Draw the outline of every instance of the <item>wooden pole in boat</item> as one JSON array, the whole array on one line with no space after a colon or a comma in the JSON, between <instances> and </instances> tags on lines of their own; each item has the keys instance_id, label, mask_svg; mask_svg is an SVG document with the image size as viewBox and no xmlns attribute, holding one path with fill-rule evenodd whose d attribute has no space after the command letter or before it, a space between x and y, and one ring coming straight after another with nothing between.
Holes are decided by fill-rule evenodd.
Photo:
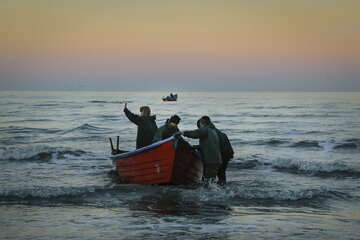
<instances>
[{"instance_id":1,"label":"wooden pole in boat","mask_svg":"<svg viewBox=\"0 0 360 240\"><path fill-rule=\"evenodd\" d=\"M111 137L109 137L110 142L111 146L111 149L113 153L114 149Z\"/></svg>"},{"instance_id":2,"label":"wooden pole in boat","mask_svg":"<svg viewBox=\"0 0 360 240\"><path fill-rule=\"evenodd\" d=\"M118 153L119 151L119 136L117 136L117 148L116 149Z\"/></svg>"}]
</instances>

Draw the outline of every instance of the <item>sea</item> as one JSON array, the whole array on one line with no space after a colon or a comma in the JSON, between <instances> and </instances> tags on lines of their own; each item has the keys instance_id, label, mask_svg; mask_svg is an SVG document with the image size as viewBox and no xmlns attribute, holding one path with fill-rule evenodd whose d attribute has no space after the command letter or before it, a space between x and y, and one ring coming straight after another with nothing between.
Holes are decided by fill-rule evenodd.
<instances>
[{"instance_id":1,"label":"sea","mask_svg":"<svg viewBox=\"0 0 360 240\"><path fill-rule=\"evenodd\" d=\"M0 239L133 239L230 239L360 239L360 92L178 92L178 102L163 102L162 98L169 94L165 92L102 92L0 91ZM235 152L227 170L228 183L224 186L213 184L209 186L180 186L158 185L147 186L115 183L106 174L115 167L109 157L111 151L109 137L115 144L117 135L120 140L120 149L129 151L135 149L137 127L125 117L123 110L125 102L132 112L139 113L139 108L144 105L150 106L152 115L156 115L159 127L174 113L181 117L180 130L192 130L197 128L195 121L206 114L218 128L228 135ZM198 144L198 140L185 138L192 145Z\"/></svg>"}]
</instances>

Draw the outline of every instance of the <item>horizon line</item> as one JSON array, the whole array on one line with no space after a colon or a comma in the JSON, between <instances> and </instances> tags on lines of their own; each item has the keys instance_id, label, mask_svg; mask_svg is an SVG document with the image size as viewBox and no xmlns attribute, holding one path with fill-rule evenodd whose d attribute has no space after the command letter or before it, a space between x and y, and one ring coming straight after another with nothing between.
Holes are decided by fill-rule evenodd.
<instances>
[{"instance_id":1,"label":"horizon line","mask_svg":"<svg viewBox=\"0 0 360 240\"><path fill-rule=\"evenodd\" d=\"M239 90L235 91L219 90L211 90L201 91L197 90L193 91L186 91L182 90L178 91L163 91L155 90L157 91L151 90L129 90L125 91L107 90L32 90L34 89L26 90L17 90L13 89L3 90L0 89L0 92L145 92L162 93L166 92L167 93L180 93L178 92L189 93L193 92L196 93L208 93L206 92L213 93L235 93L242 92L246 93L248 92L261 93L261 92L265 93L269 93L296 92L294 93L299 92L299 93L303 92L310 93L308 92L317 93L324 93L328 92L333 93L339 92L338 93L357 92L360 92L360 90L320 90L322 91L316 90Z\"/></svg>"}]
</instances>

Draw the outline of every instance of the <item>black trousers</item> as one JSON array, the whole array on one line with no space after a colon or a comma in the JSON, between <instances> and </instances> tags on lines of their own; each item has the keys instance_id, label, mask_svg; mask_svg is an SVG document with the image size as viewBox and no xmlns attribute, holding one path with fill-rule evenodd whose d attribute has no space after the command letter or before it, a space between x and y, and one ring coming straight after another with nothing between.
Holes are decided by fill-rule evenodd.
<instances>
[{"instance_id":1,"label":"black trousers","mask_svg":"<svg viewBox=\"0 0 360 240\"><path fill-rule=\"evenodd\" d=\"M229 161L229 159L222 159L222 163L218 169L217 174L218 180L219 178L219 183L226 183L226 171Z\"/></svg>"},{"instance_id":2,"label":"black trousers","mask_svg":"<svg viewBox=\"0 0 360 240\"><path fill-rule=\"evenodd\" d=\"M218 171L219 165L217 164L207 164L209 165L204 165L203 178L203 182L206 184L213 182L215 182L217 173Z\"/></svg>"}]
</instances>

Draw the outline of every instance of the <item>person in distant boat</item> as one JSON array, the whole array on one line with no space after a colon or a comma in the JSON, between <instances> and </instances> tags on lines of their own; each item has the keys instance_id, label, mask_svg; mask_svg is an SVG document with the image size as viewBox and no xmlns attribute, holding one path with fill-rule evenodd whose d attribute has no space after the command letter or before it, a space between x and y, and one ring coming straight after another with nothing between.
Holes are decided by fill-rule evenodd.
<instances>
[{"instance_id":1,"label":"person in distant boat","mask_svg":"<svg viewBox=\"0 0 360 240\"><path fill-rule=\"evenodd\" d=\"M199 122L201 127L192 131L184 131L179 134L190 138L199 139L199 144L200 150L202 154L204 167L203 178L206 185L211 182L215 182L217 174L218 169L222 162L221 156L220 143L219 138L214 125L208 116L201 117Z\"/></svg>"},{"instance_id":2,"label":"person in distant boat","mask_svg":"<svg viewBox=\"0 0 360 240\"><path fill-rule=\"evenodd\" d=\"M155 120L156 120L156 116L150 116L151 112L150 107L146 106L144 106L140 107L140 111L141 115L140 116L132 113L127 107L127 103L125 103L124 110L124 112L128 119L132 122L138 126L136 144L136 148L138 149L149 145L153 143L153 139L157 130L157 126Z\"/></svg>"},{"instance_id":3,"label":"person in distant boat","mask_svg":"<svg viewBox=\"0 0 360 240\"><path fill-rule=\"evenodd\" d=\"M163 140L172 136L176 133L180 131L178 127L178 125L181 119L178 115L174 115L170 117L172 118L166 120L164 125L157 129L153 142L157 142Z\"/></svg>"},{"instance_id":4,"label":"person in distant boat","mask_svg":"<svg viewBox=\"0 0 360 240\"><path fill-rule=\"evenodd\" d=\"M170 93L170 99L173 99L174 97L173 93Z\"/></svg>"}]
</instances>

